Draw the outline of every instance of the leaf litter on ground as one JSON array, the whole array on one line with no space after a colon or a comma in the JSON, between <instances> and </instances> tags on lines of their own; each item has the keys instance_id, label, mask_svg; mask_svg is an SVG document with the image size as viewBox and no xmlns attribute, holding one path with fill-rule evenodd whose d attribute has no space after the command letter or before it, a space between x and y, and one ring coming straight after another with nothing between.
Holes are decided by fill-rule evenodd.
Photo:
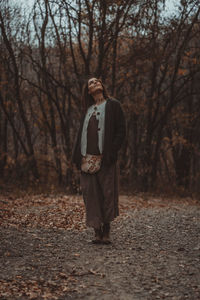
<instances>
[{"instance_id":1,"label":"leaf litter on ground","mask_svg":"<svg viewBox=\"0 0 200 300\"><path fill-rule=\"evenodd\" d=\"M81 195L50 194L51 195L43 194L34 195L26 194L20 197L16 197L13 194L9 195L0 195L0 223L1 227L6 229L13 228L27 232L32 229L38 228L38 230L45 229L65 230L76 231L82 231L86 230L85 221L85 212L83 199ZM95 275L100 278L105 278L105 273L100 270L88 267L80 270L75 268L67 273L55 271L50 279L34 278L25 278L19 275L14 276L10 279L0 279L0 296L6 299L15 299L16 295L22 299L37 299L38 297L42 299L58 299L63 295L73 293L80 294L88 285L79 282L80 278ZM155 210L173 208L173 212L183 207L200 206L200 203L196 200L188 197L183 199L175 198L156 197L143 194L135 195L120 195L119 203L120 215L115 222L119 222L120 229L120 220L125 220L129 218L129 212L151 208ZM40 241L43 242L43 246L51 248L56 246L52 240L48 241L36 232L31 232L34 239L39 241L38 247L40 247ZM7 249L4 254L5 259L14 258L13 249ZM71 255L76 259L80 259L80 253L77 251ZM147 230L153 230L152 224L143 224ZM177 248L180 254L186 250L182 246ZM140 246L136 246L135 249L139 254L143 248ZM127 257L123 258L122 265L126 263L129 259L128 255ZM139 232L137 237L142 238ZM43 258L47 255L44 252ZM26 271L30 268L27 265ZM157 243L154 248L157 249ZM184 218L184 213L181 217Z\"/></svg>"}]
</instances>

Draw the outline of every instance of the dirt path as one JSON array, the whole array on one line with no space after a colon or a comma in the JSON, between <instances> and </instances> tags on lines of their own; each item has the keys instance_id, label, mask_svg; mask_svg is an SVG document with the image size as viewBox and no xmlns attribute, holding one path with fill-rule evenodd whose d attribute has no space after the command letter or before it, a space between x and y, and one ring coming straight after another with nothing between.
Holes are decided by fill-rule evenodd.
<instances>
[{"instance_id":1,"label":"dirt path","mask_svg":"<svg viewBox=\"0 0 200 300\"><path fill-rule=\"evenodd\" d=\"M156 202L157 204L138 207L137 203L133 201L128 201L126 197L121 197L121 207L128 207L112 225L112 245L93 245L90 241L93 235L93 231L80 226L80 230L59 228L52 226L30 226L24 223L19 226L7 225L3 222L0 228L0 264L1 268L0 277L0 299L90 299L135 300L158 299L181 300L185 299L194 300L200 300L200 206L178 203L167 205L160 205L164 202L151 198L151 203Z\"/></svg>"}]
</instances>

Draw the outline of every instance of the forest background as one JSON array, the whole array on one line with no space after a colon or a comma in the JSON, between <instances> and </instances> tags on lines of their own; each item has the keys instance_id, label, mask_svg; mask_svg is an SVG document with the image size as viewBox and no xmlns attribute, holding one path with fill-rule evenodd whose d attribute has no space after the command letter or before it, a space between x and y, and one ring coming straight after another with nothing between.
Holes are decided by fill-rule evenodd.
<instances>
[{"instance_id":1,"label":"forest background","mask_svg":"<svg viewBox=\"0 0 200 300\"><path fill-rule=\"evenodd\" d=\"M73 144L79 124L81 112L81 95L83 86L90 75L102 78L112 96L120 100L126 116L127 128L127 136L119 157L120 182L122 191L150 191L191 193L198 193L200 189L200 100L200 11L199 0L185 0L177 1L176 10L167 14L165 9L167 0L90 0L34 0L30 10L24 9L19 3L7 0L0 0L0 184L2 188L9 184L22 187L34 186L38 188L45 185L54 188L62 187L69 192L79 192L79 174L70 161Z\"/></svg>"}]
</instances>

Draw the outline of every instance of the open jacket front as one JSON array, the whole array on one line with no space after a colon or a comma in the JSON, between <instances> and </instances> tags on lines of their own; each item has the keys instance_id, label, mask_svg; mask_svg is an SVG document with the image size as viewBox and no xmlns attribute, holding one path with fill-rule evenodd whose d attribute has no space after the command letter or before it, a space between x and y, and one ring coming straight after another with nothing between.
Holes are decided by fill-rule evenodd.
<instances>
[{"instance_id":1,"label":"open jacket front","mask_svg":"<svg viewBox=\"0 0 200 300\"><path fill-rule=\"evenodd\" d=\"M103 155L102 164L109 166L117 161L118 152L124 140L126 133L126 128L124 115L119 101L112 98L108 98L106 103L105 112L105 131L103 151ZM85 117L86 115L82 116L80 126L75 143L73 149L72 158L73 164L74 162L76 166L79 170L81 167L81 138L82 130Z\"/></svg>"}]
</instances>

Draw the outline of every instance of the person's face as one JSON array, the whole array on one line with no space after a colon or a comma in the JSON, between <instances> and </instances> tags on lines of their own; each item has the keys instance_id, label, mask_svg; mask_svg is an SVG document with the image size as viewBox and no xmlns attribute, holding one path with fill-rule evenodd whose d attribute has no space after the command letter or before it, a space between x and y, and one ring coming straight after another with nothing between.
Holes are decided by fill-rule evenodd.
<instances>
[{"instance_id":1,"label":"person's face","mask_svg":"<svg viewBox=\"0 0 200 300\"><path fill-rule=\"evenodd\" d=\"M88 93L92 95L103 91L103 87L100 80L96 78L92 78L88 80Z\"/></svg>"}]
</instances>

